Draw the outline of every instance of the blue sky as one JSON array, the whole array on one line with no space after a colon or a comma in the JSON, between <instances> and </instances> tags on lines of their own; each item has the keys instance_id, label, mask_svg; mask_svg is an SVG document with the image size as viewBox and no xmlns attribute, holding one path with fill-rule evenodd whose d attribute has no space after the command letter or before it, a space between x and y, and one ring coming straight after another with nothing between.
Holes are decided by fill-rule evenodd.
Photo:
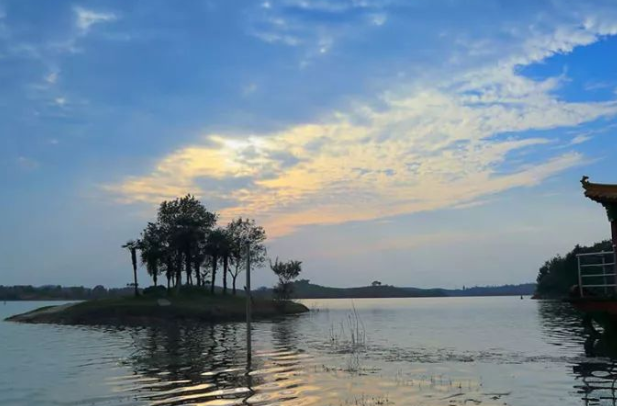
<instances>
[{"instance_id":1,"label":"blue sky","mask_svg":"<svg viewBox=\"0 0 617 407\"><path fill-rule=\"evenodd\" d=\"M122 286L130 279L130 264L120 245L129 238L136 237L162 200L192 192L225 220L238 215L255 217L268 230L270 255L304 260L305 276L318 283L337 286L366 285L376 278L388 284L428 287L532 282L540 265L550 256L568 251L575 243L592 243L610 236L603 209L582 197L579 181L584 173L599 182L615 182L617 143L617 4L613 1L498 1L306 0L150 2L100 1L49 2L0 0L0 173L2 228L0 232L0 284L65 284ZM256 272L257 285L273 283L268 271Z\"/></svg>"}]
</instances>

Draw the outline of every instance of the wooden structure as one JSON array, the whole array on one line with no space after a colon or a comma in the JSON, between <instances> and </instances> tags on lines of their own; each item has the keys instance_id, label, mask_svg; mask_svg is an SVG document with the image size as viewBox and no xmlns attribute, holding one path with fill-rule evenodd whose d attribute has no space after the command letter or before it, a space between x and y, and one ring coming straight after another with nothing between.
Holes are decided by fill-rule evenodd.
<instances>
[{"instance_id":1,"label":"wooden structure","mask_svg":"<svg viewBox=\"0 0 617 407\"><path fill-rule=\"evenodd\" d=\"M617 291L617 259L615 259L615 253L617 253L617 184L599 184L589 182L589 177L583 176L581 183L583 187L585 196L590 199L601 204L605 208L611 227L611 239L614 252L586 253L578 256L579 268L579 286L582 296L585 288L600 287L600 285L586 285L584 281L585 277L595 277L602 276L598 274L592 275L585 275L584 271L584 267L602 267L602 274L606 279L605 267L610 265L613 269L610 274L613 280L610 284L604 283L603 288L612 287L613 291ZM601 264L582 264L582 257L596 256L601 258ZM606 255L612 255L613 260L612 262L604 260Z\"/></svg>"}]
</instances>

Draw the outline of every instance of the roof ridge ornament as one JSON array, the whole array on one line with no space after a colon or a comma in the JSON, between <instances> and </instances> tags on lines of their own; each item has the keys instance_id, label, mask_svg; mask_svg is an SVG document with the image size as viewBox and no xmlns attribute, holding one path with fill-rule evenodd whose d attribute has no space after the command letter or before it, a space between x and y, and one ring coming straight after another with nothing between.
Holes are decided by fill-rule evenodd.
<instances>
[{"instance_id":1,"label":"roof ridge ornament","mask_svg":"<svg viewBox=\"0 0 617 407\"><path fill-rule=\"evenodd\" d=\"M603 205L607 212L608 217L611 222L615 221L615 223L617 229L617 184L603 184L591 183L588 176L582 176L581 183L584 190L584 195L588 198ZM617 245L617 230L616 228L615 243Z\"/></svg>"}]
</instances>

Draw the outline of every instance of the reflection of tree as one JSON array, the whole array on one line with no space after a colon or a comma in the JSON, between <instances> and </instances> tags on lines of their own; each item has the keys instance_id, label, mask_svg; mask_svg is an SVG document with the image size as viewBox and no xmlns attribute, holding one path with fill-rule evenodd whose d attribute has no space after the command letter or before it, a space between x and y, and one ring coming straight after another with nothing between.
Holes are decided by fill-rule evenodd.
<instances>
[{"instance_id":1,"label":"reflection of tree","mask_svg":"<svg viewBox=\"0 0 617 407\"><path fill-rule=\"evenodd\" d=\"M251 388L255 381L248 373L251 366L247 366L246 339L243 325L238 323L207 325L183 323L149 328L133 332L133 347L135 351L125 362L134 370L135 378L130 379L133 383L127 383L128 388L139 393L138 399L164 404L178 404L204 402L214 399L225 399L236 400L245 398L252 394ZM254 370L256 362L253 358L252 363Z\"/></svg>"},{"instance_id":2,"label":"reflection of tree","mask_svg":"<svg viewBox=\"0 0 617 407\"><path fill-rule=\"evenodd\" d=\"M581 343L586 356L572 366L574 376L581 383L574 386L585 405L604 404L617 405L617 338L613 333L606 331L599 332L593 326L590 319L581 314L567 303L555 301L538 301L538 311L541 319L543 332L546 336L548 342L560 345L564 343Z\"/></svg>"},{"instance_id":3,"label":"reflection of tree","mask_svg":"<svg viewBox=\"0 0 617 407\"><path fill-rule=\"evenodd\" d=\"M537 300L538 310L541 322L541 328L547 342L559 345L570 342L583 343L585 339L585 335L583 323L582 314L579 312L568 303L554 300Z\"/></svg>"},{"instance_id":4,"label":"reflection of tree","mask_svg":"<svg viewBox=\"0 0 617 407\"><path fill-rule=\"evenodd\" d=\"M298 322L298 318L290 317L281 320L273 325L273 342L277 348L283 351L297 351L298 336L297 335L299 330L297 326Z\"/></svg>"},{"instance_id":5,"label":"reflection of tree","mask_svg":"<svg viewBox=\"0 0 617 407\"><path fill-rule=\"evenodd\" d=\"M617 375L617 366L613 359L607 358L600 358L595 361L583 361L573 366L573 372L576 378L582 381L580 385L575 386L582 395L582 399L586 405L599 404L597 403L616 405L617 399L616 389ZM617 354L617 349L614 343L607 343L601 334L597 338L591 333L585 344L585 351L588 356L604 356L603 352L612 347L609 354L613 356Z\"/></svg>"}]
</instances>

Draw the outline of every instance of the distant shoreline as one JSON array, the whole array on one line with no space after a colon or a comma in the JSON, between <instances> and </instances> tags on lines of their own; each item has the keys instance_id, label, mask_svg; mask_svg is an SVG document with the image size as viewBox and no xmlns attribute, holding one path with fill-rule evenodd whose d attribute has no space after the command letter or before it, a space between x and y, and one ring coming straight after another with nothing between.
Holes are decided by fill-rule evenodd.
<instances>
[{"instance_id":1,"label":"distant shoreline","mask_svg":"<svg viewBox=\"0 0 617 407\"><path fill-rule=\"evenodd\" d=\"M437 288L425 289L413 287L398 287L387 285L377 284L369 286L346 288L334 288L313 284L308 280L299 280L294 283L293 297L299 299L359 298L388 298L459 297L504 296L532 296L535 291L535 284L531 283L515 285L472 287L461 289L447 289ZM263 289L254 291L254 295L269 298L272 294L272 289Z\"/></svg>"},{"instance_id":2,"label":"distant shoreline","mask_svg":"<svg viewBox=\"0 0 617 407\"><path fill-rule=\"evenodd\" d=\"M400 287L384 285L344 288L338 288L316 285L307 280L301 280L294 283L294 291L293 298L304 299L353 298L407 298L430 297L471 297L494 296L531 296L535 294L536 285L532 283L513 285L491 286L478 286L459 289ZM107 289L101 285L94 288L76 287L48 286L35 287L31 286L0 286L0 301L81 301L120 298L131 296L133 292L133 288L115 288ZM272 289L263 287L251 292L257 298L272 298ZM241 290L238 295L244 295Z\"/></svg>"}]
</instances>

